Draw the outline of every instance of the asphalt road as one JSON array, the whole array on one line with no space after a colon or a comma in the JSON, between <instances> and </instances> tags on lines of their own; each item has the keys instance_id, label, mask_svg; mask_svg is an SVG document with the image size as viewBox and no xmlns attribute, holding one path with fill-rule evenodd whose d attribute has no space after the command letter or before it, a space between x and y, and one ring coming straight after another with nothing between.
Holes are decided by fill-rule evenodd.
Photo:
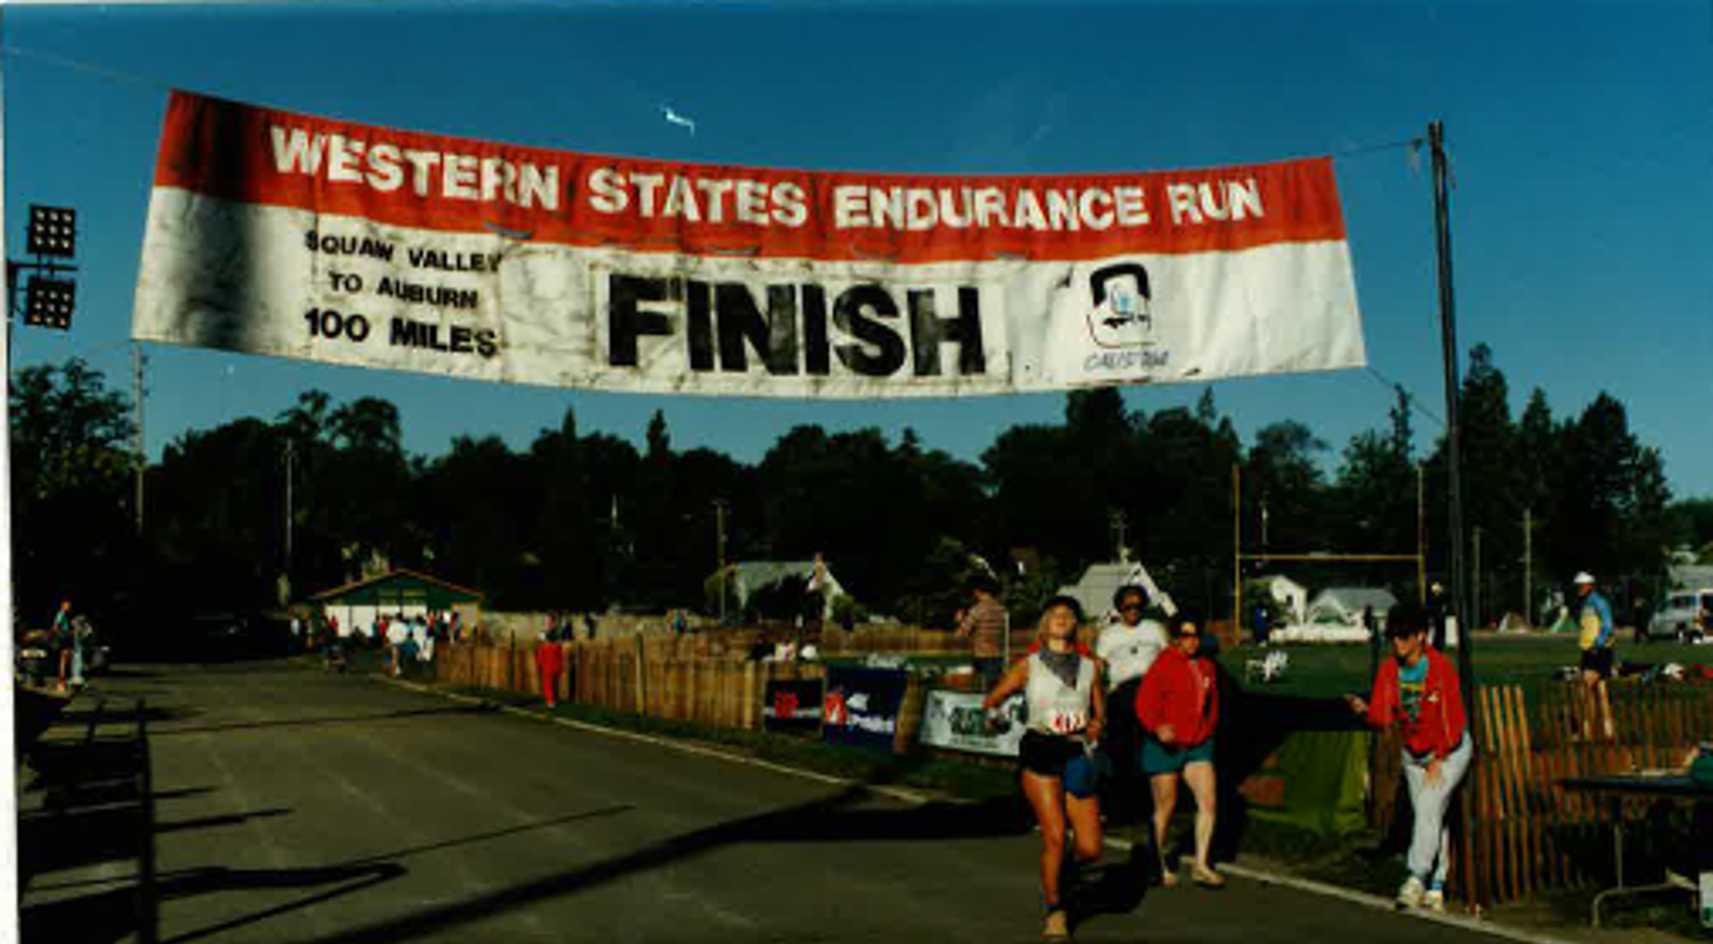
<instances>
[{"instance_id":1,"label":"asphalt road","mask_svg":"<svg viewBox=\"0 0 1713 944\"><path fill-rule=\"evenodd\" d=\"M849 787L478 708L366 679L277 664L122 669L84 693L45 735L20 773L20 874L25 942L233 942L554 941L1000 942L1038 940L1037 840L1009 810L911 804ZM1491 941L1483 934L1236 878L1226 890L1161 889L1081 921L1077 940L1221 941Z\"/></svg>"}]
</instances>

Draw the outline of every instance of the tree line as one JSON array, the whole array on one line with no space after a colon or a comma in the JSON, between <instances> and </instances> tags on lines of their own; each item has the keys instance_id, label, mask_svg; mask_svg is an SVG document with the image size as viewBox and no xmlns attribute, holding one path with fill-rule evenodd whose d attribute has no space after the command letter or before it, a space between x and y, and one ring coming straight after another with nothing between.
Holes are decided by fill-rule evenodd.
<instances>
[{"instance_id":1,"label":"tree line","mask_svg":"<svg viewBox=\"0 0 1713 944\"><path fill-rule=\"evenodd\" d=\"M982 563L1001 575L1021 612L1096 561L1114 560L1119 542L1180 600L1219 616L1231 605L1234 526L1240 522L1245 553L1414 554L1421 509L1430 579L1447 579L1446 465L1444 436L1417 444L1417 408L1400 389L1386 419L1336 452L1303 421L1262 426L1246 444L1207 390L1194 408L1133 409L1111 388L1069 393L1062 422L1008 428L973 463L946 454L907 429L894 443L875 428L833 433L813 424L790 429L753 465L706 448L675 450L664 414L655 413L640 448L612 434L581 432L571 409L520 453L494 436L458 436L440 457L407 454L398 407L374 396L341 403L310 389L283 413L180 434L147 469L142 529L137 526L128 400L81 360L16 370L10 398L16 592L24 617L40 621L63 595L125 614L199 607L249 611L351 581L378 564L414 568L482 591L496 609L713 608L704 590L719 560L807 560L819 552L863 610L941 624L958 604L958 582ZM1631 433L1623 404L1603 392L1576 416L1557 417L1539 388L1513 419L1507 382L1487 346L1472 349L1460 395L1466 526L1481 548L1477 592L1483 619L1521 608L1526 565L1537 589L1591 569L1631 604L1658 594L1669 548L1713 541L1713 499L1673 502L1659 453ZM1312 587L1360 582L1415 594L1414 567L1328 558L1325 562L1246 564L1246 575L1283 572Z\"/></svg>"}]
</instances>

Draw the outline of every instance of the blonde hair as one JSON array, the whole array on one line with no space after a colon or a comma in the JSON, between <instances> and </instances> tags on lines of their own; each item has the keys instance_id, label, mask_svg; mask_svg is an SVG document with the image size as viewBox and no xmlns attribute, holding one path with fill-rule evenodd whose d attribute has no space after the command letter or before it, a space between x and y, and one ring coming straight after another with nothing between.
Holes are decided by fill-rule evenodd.
<instances>
[{"instance_id":1,"label":"blonde hair","mask_svg":"<svg viewBox=\"0 0 1713 944\"><path fill-rule=\"evenodd\" d=\"M1074 599L1064 596L1057 596L1048 601L1037 620L1036 635L1038 643L1044 647L1048 638L1047 627L1048 617L1055 609L1062 608L1068 611L1072 619L1072 630L1067 636L1067 641L1075 641L1083 622L1080 607Z\"/></svg>"}]
</instances>

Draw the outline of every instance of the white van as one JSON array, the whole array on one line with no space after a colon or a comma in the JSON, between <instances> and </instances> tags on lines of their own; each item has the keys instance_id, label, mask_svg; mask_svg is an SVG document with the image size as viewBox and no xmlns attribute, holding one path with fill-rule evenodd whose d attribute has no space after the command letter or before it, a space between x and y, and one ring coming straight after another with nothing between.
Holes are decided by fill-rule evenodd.
<instances>
[{"instance_id":1,"label":"white van","mask_svg":"<svg viewBox=\"0 0 1713 944\"><path fill-rule=\"evenodd\" d=\"M1642 640L1674 639L1680 641L1692 641L1700 639L1711 628L1709 624L1713 622L1713 587L1694 590L1671 591L1648 622Z\"/></svg>"}]
</instances>

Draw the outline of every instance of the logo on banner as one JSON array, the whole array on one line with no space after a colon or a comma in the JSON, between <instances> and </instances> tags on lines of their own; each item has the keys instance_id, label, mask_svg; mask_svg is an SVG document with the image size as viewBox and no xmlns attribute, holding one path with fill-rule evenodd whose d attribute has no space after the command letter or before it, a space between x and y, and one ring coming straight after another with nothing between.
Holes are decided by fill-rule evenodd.
<instances>
[{"instance_id":1,"label":"logo on banner","mask_svg":"<svg viewBox=\"0 0 1713 944\"><path fill-rule=\"evenodd\" d=\"M1087 320L1090 336L1096 345L1107 349L1143 347L1154 343L1149 276L1147 271L1140 263L1127 262L1106 266L1095 271L1088 277L1093 306L1088 311Z\"/></svg>"},{"instance_id":2,"label":"logo on banner","mask_svg":"<svg viewBox=\"0 0 1713 944\"><path fill-rule=\"evenodd\" d=\"M849 725L850 721L843 691L839 690L829 690L825 696L823 706L823 718L827 724L839 726Z\"/></svg>"}]
</instances>

